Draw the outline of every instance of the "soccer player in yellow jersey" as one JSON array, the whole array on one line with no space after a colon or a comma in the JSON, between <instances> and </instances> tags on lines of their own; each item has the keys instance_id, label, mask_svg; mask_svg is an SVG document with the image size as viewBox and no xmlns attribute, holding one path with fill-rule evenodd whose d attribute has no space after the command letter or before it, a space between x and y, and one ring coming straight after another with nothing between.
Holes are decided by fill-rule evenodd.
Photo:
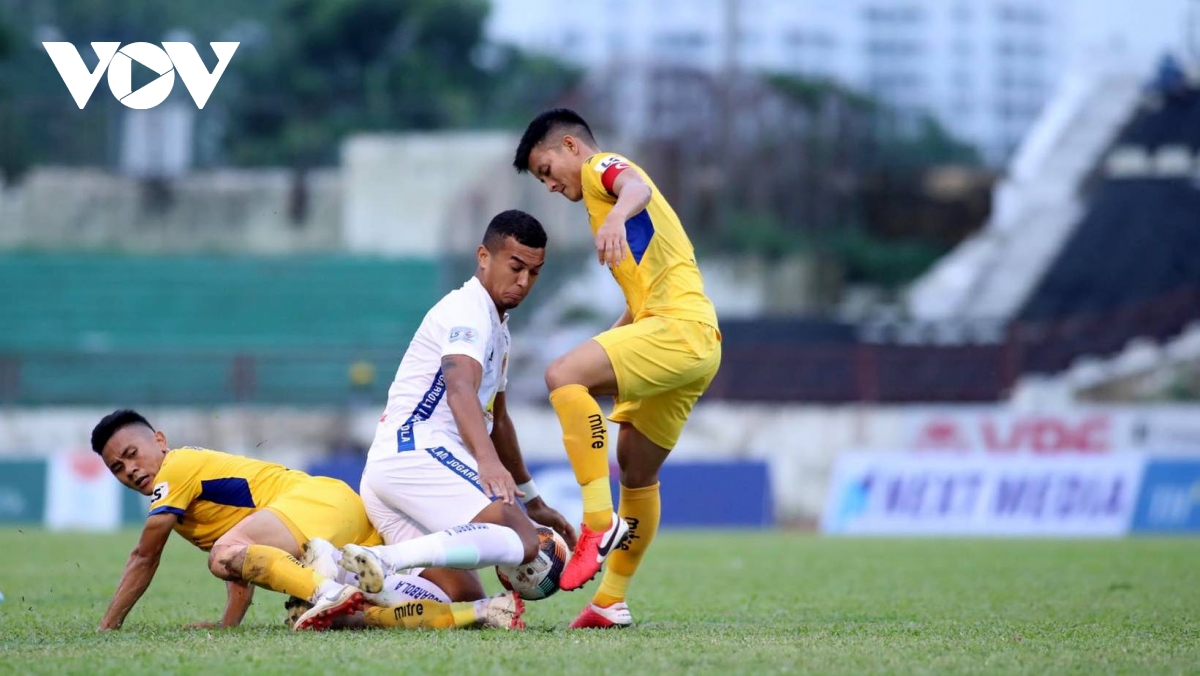
<instances>
[{"instance_id":1,"label":"soccer player in yellow jersey","mask_svg":"<svg viewBox=\"0 0 1200 676\"><path fill-rule=\"evenodd\" d=\"M622 155L602 151L586 122L572 110L556 109L541 114L529 124L517 148L514 166L570 200L585 202L600 264L607 264L626 297L627 309L614 326L553 362L545 374L551 403L561 423L566 451L583 492L584 522L574 553L561 577L562 589L577 589L594 577L609 554L612 559L592 602L571 625L576 628L623 627L633 622L625 600L628 585L657 530L660 514L658 470L677 441L693 406L714 378L720 363L721 337L713 304L705 294L691 244L676 215L647 174ZM607 429L596 396L614 396L617 400L609 419L619 424L617 451L622 489L618 515L614 513L609 481Z\"/></svg>"},{"instance_id":2,"label":"soccer player in yellow jersey","mask_svg":"<svg viewBox=\"0 0 1200 676\"><path fill-rule=\"evenodd\" d=\"M121 484L152 498L147 521L98 630L116 630L150 584L172 529L209 554L208 567L215 576L227 581L228 600L220 627L238 626L250 604L254 585L305 599L313 605L295 622L295 629L328 629L335 618L364 611L367 623L377 626L431 627L465 626L500 615L509 616L509 629L520 626L521 603L514 598L457 604L420 601L420 613L413 606L407 614L388 608L364 608L364 593L351 585L327 577L297 562L303 543L317 537L339 546L348 544L377 545L383 541L371 525L359 496L340 480L308 475L273 463L197 448L169 448L165 435L134 410L119 410L103 418L92 431L92 446Z\"/></svg>"}]
</instances>

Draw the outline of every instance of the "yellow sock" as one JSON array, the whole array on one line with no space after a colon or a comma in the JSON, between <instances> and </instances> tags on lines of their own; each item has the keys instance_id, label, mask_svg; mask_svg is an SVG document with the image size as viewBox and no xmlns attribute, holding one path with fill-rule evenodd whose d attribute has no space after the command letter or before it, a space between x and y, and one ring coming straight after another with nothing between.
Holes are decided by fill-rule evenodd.
<instances>
[{"instance_id":1,"label":"yellow sock","mask_svg":"<svg viewBox=\"0 0 1200 676\"><path fill-rule=\"evenodd\" d=\"M632 489L622 485L619 515L626 520L630 527L629 538L624 545L608 556L601 584L593 599L593 603L600 606L608 606L614 603L624 601L630 581L637 569L646 550L656 534L661 515L660 484L656 483L648 487Z\"/></svg>"},{"instance_id":2,"label":"yellow sock","mask_svg":"<svg viewBox=\"0 0 1200 676\"><path fill-rule=\"evenodd\" d=\"M477 618L473 602L445 603L427 600L409 602L393 607L367 606L364 610L364 619L366 626L380 628L425 629L444 629L470 627L477 623Z\"/></svg>"},{"instance_id":3,"label":"yellow sock","mask_svg":"<svg viewBox=\"0 0 1200 676\"><path fill-rule=\"evenodd\" d=\"M242 569L242 576L245 581L281 593L305 599L311 600L319 586L327 580L315 570L303 566L293 556L278 548L262 545L248 545Z\"/></svg>"},{"instance_id":4,"label":"yellow sock","mask_svg":"<svg viewBox=\"0 0 1200 676\"><path fill-rule=\"evenodd\" d=\"M559 419L563 432L563 444L583 494L584 523L594 530L605 530L610 526L613 507L609 478L608 437L607 425L599 405L584 386L575 384L561 387L550 393L550 401Z\"/></svg>"}]
</instances>

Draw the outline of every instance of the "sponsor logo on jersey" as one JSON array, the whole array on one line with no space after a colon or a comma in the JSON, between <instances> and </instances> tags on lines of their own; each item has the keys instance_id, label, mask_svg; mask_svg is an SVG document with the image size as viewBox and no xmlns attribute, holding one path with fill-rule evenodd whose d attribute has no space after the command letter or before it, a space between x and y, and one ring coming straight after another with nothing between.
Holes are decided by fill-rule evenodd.
<instances>
[{"instance_id":1,"label":"sponsor logo on jersey","mask_svg":"<svg viewBox=\"0 0 1200 676\"><path fill-rule=\"evenodd\" d=\"M451 329L449 336L449 342L459 342L476 343L478 338L478 332L473 328L460 326Z\"/></svg>"},{"instance_id":2,"label":"sponsor logo on jersey","mask_svg":"<svg viewBox=\"0 0 1200 676\"><path fill-rule=\"evenodd\" d=\"M166 499L169 494L169 486L168 482L161 482L154 486L152 493L152 503L158 502Z\"/></svg>"},{"instance_id":3,"label":"sponsor logo on jersey","mask_svg":"<svg viewBox=\"0 0 1200 676\"><path fill-rule=\"evenodd\" d=\"M599 173L603 173L611 167L616 166L623 168L627 168L628 166L620 156L613 155L597 163L593 170Z\"/></svg>"}]
</instances>

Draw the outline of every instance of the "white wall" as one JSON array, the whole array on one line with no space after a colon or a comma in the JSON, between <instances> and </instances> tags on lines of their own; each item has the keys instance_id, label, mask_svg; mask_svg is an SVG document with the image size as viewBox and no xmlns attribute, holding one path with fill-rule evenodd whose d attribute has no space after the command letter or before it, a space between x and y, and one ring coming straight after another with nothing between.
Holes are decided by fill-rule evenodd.
<instances>
[{"instance_id":1,"label":"white wall","mask_svg":"<svg viewBox=\"0 0 1200 676\"><path fill-rule=\"evenodd\" d=\"M450 132L368 134L351 137L343 146L341 163L345 195L342 221L345 250L356 253L405 257L430 257L448 252L469 254L478 243L489 219L500 211L517 207L531 212L544 224L553 243L587 244L589 234L584 209L548 192L529 175L518 175L510 164L520 136L502 132Z\"/></svg>"},{"instance_id":2,"label":"white wall","mask_svg":"<svg viewBox=\"0 0 1200 676\"><path fill-rule=\"evenodd\" d=\"M342 146L341 166L307 172L307 218L296 224L289 216L293 197L294 175L286 168L228 169L191 173L171 179L166 186L167 201L159 209L148 206L148 186L136 179L90 168L44 167L33 169L17 183L5 184L0 176L0 248L119 250L134 252L227 252L243 254L320 253L346 252L397 257L429 257L473 252L489 219L500 211L519 207L535 215L547 229L553 250L589 247L590 233L584 208L549 192L530 175L518 175L511 165L519 135L501 132L363 134L349 137Z\"/></svg>"},{"instance_id":3,"label":"white wall","mask_svg":"<svg viewBox=\"0 0 1200 676\"><path fill-rule=\"evenodd\" d=\"M135 179L88 168L42 167L33 169L17 183L0 186L0 248L104 250L118 249L132 252L211 251L262 254L315 252L336 249L340 239L340 214L343 200L341 174L337 169L320 169L306 174L308 204L307 219L294 223L289 216L293 187L293 174L284 168L244 170L228 169L192 173L170 182L161 209L148 206L148 187Z\"/></svg>"}]
</instances>

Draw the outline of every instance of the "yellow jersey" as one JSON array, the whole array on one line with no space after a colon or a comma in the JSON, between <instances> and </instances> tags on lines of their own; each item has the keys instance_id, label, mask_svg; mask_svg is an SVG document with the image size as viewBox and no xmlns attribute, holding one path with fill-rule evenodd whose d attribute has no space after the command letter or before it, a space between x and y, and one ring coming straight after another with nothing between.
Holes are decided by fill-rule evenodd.
<instances>
[{"instance_id":1,"label":"yellow jersey","mask_svg":"<svg viewBox=\"0 0 1200 676\"><path fill-rule=\"evenodd\" d=\"M219 538L248 516L267 506L284 494L298 490L310 493L329 491L328 483L336 480L313 476L273 463L200 448L184 447L169 451L164 458L152 494L149 515L169 513L177 516L173 530L207 552Z\"/></svg>"},{"instance_id":2,"label":"yellow jersey","mask_svg":"<svg viewBox=\"0 0 1200 676\"><path fill-rule=\"evenodd\" d=\"M633 320L656 316L696 321L718 328L714 306L704 292L702 277L695 260L694 249L675 212L643 170L622 156L611 153L598 153L586 159L582 172L583 200L588 212L593 235L601 227L617 201L612 189L617 176L625 170L636 170L653 190L647 207L626 222L626 236L630 255L611 271L624 294Z\"/></svg>"}]
</instances>

